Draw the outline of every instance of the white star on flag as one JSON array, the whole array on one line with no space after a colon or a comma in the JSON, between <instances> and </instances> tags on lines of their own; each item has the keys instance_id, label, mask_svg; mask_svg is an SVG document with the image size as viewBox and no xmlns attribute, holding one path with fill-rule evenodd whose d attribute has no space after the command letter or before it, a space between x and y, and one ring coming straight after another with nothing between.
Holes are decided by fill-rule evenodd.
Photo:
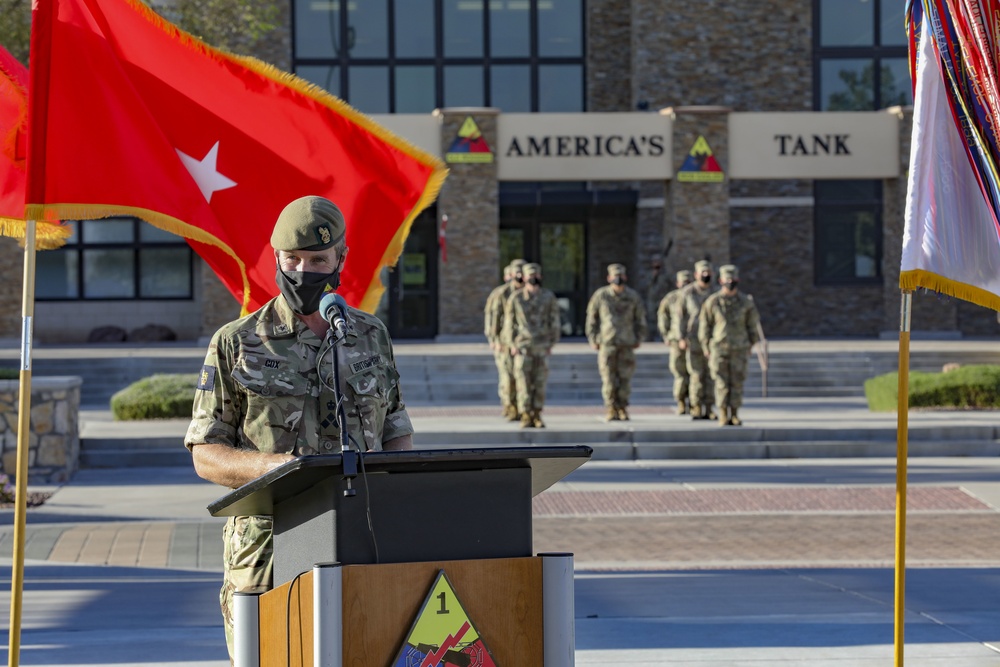
<instances>
[{"instance_id":1,"label":"white star on flag","mask_svg":"<svg viewBox=\"0 0 1000 667\"><path fill-rule=\"evenodd\" d=\"M217 160L219 145L218 140L201 161L192 157L177 149L178 154L182 162L191 174L203 195L209 203L214 192L234 187L238 184L217 171Z\"/></svg>"}]
</instances>

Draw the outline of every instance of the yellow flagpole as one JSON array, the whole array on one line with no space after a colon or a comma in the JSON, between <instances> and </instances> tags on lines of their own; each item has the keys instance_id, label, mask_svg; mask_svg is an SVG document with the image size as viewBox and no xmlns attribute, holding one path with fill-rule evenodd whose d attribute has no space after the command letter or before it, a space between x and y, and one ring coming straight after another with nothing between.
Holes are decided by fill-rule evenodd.
<instances>
[{"instance_id":1,"label":"yellow flagpole","mask_svg":"<svg viewBox=\"0 0 1000 667\"><path fill-rule=\"evenodd\" d=\"M894 633L895 667L904 667L905 573L906 518L907 504L908 419L908 392L910 325L912 291L902 289L901 296L897 405L897 454L896 499Z\"/></svg>"},{"instance_id":2,"label":"yellow flagpole","mask_svg":"<svg viewBox=\"0 0 1000 667\"><path fill-rule=\"evenodd\" d=\"M22 309L22 350L19 391L17 442L17 464L15 502L15 517L9 630L8 667L17 667L19 660L24 570L24 557L26 522L27 486L29 450L31 391L31 348L35 277L35 220L26 220Z\"/></svg>"}]
</instances>

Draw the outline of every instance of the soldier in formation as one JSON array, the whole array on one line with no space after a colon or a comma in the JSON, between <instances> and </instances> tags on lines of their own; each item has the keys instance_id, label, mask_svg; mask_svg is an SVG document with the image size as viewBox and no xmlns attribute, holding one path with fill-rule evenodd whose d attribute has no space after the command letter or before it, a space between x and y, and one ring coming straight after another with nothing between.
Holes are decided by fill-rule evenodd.
<instances>
[{"instance_id":1,"label":"soldier in formation","mask_svg":"<svg viewBox=\"0 0 1000 667\"><path fill-rule=\"evenodd\" d=\"M542 287L542 273L540 265L532 262L523 266L524 288L515 291L508 299L505 307L503 340L509 347L513 356L518 408L522 428L544 428L541 414L544 404L548 367L548 356L561 335L559 309L554 293Z\"/></svg>"},{"instance_id":2,"label":"soldier in formation","mask_svg":"<svg viewBox=\"0 0 1000 667\"><path fill-rule=\"evenodd\" d=\"M685 293L683 289L691 283L692 273L686 269L676 273L676 289L670 292L660 301L657 311L657 326L664 342L669 347L669 367L674 379L673 384L673 396L677 403L676 411L678 415L690 414L689 385L689 373L687 361L686 326L683 310Z\"/></svg>"},{"instance_id":3,"label":"soldier in formation","mask_svg":"<svg viewBox=\"0 0 1000 667\"><path fill-rule=\"evenodd\" d=\"M514 366L510 348L502 339L505 305L511 294L524 286L522 271L525 260L515 258L504 270L504 283L493 290L487 300L484 312L484 332L493 352L499 378L498 393L502 408L502 415L510 421L519 420L516 395L516 385L514 377Z\"/></svg>"},{"instance_id":4,"label":"soldier in formation","mask_svg":"<svg viewBox=\"0 0 1000 667\"><path fill-rule=\"evenodd\" d=\"M743 386L746 378L748 359L752 346L759 341L759 314L752 297L739 291L739 276L737 266L729 264L720 268L721 290L710 296L702 306L699 317L698 336L701 345L709 354L709 367L714 384L716 405L719 411L719 425L742 425L737 411L742 406Z\"/></svg>"},{"instance_id":5,"label":"soldier in formation","mask_svg":"<svg viewBox=\"0 0 1000 667\"><path fill-rule=\"evenodd\" d=\"M699 260L694 267L694 282L684 289L683 304L684 334L681 341L687 349L687 362L689 374L689 396L692 419L715 419L712 409L714 400L707 358L708 349L703 348L698 337L699 314L703 304L714 291L713 280L713 267L708 260Z\"/></svg>"},{"instance_id":6,"label":"soldier in formation","mask_svg":"<svg viewBox=\"0 0 1000 667\"><path fill-rule=\"evenodd\" d=\"M608 266L608 285L597 290L589 300L586 316L586 335L592 347L599 352L598 362L602 383L602 396L605 404L607 421L629 420L627 409L631 393L631 379L636 368L635 351L647 335L646 312L639 293L627 286L627 273L624 265L616 263Z\"/></svg>"}]
</instances>

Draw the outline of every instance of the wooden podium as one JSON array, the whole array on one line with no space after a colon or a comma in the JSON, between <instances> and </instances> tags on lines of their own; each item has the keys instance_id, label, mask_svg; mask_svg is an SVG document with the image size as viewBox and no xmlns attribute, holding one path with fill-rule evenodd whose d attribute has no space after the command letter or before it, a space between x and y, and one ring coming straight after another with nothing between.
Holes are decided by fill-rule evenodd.
<instances>
[{"instance_id":1,"label":"wooden podium","mask_svg":"<svg viewBox=\"0 0 1000 667\"><path fill-rule=\"evenodd\" d=\"M299 457L210 504L212 516L272 515L274 528L274 590L262 593L249 590L235 595L236 666L289 665L336 667L344 665L405 666L451 651L452 664L437 658L431 664L562 667L573 664L573 571L571 554L532 555L531 499L588 460L593 450L583 446L445 449L365 453L354 479L345 478L343 455Z\"/></svg>"}]
</instances>

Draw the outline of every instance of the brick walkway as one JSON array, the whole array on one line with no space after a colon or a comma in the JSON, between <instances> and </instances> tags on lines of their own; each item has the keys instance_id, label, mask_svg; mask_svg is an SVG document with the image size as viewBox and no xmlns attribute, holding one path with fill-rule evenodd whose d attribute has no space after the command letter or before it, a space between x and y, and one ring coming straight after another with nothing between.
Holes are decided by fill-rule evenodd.
<instances>
[{"instance_id":1,"label":"brick walkway","mask_svg":"<svg viewBox=\"0 0 1000 667\"><path fill-rule=\"evenodd\" d=\"M534 548L535 552L568 551L575 554L577 568L627 570L819 566L862 566L891 567L894 561L895 519L895 492L892 487L831 485L612 491L575 491L558 487L534 498ZM220 521L158 521L81 522L70 524L32 524L29 516L25 555L27 559L86 564L220 570L222 554ZM1000 566L1000 513L957 486L910 486L907 564L913 566ZM0 531L0 552L11 552L12 530Z\"/></svg>"}]
</instances>

